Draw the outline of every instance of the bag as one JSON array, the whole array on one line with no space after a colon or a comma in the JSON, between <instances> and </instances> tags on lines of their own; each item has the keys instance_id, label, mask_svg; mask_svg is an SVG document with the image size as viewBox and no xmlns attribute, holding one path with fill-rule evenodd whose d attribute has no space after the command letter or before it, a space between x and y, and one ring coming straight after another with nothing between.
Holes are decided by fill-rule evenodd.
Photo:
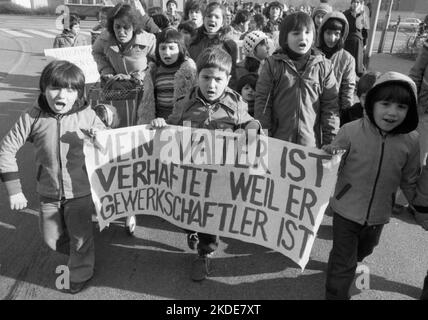
<instances>
[{"instance_id":1,"label":"bag","mask_svg":"<svg viewBox=\"0 0 428 320\"><path fill-rule=\"evenodd\" d=\"M101 100L108 101L117 100L121 100L136 99L136 92L132 89L136 89L137 85L134 81L130 80L116 80L110 79L104 84L102 84L102 95Z\"/></svg>"}]
</instances>

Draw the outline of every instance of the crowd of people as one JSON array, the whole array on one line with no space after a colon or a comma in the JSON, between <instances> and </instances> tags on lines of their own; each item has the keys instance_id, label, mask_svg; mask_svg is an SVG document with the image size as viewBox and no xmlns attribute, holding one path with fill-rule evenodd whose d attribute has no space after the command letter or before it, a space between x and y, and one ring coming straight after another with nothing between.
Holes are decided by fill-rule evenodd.
<instances>
[{"instance_id":1,"label":"crowd of people","mask_svg":"<svg viewBox=\"0 0 428 320\"><path fill-rule=\"evenodd\" d=\"M130 4L121 4L100 11L100 25L94 28L93 53L101 78L101 86L131 89L140 84L144 89L134 124L151 124L153 128L189 123L195 128L257 130L261 134L300 145L322 149L329 154L344 154L335 191L330 202L330 209L333 213L333 246L329 256L325 293L327 299L350 299L349 292L359 262L372 253L379 242L383 226L389 222L395 203L395 195L400 187L409 202L416 220L428 231L428 168L421 163L421 150L417 128L428 107L428 41L409 76L393 72L381 74L364 70L363 55L369 28L363 0L351 0L349 10L340 12L323 0L318 7L301 6L297 9L277 1L261 4L244 3L228 6L218 2L186 1L182 17L177 11L178 6L175 0L168 0L165 13L159 8L147 8L143 2L132 0ZM37 179L40 198L40 218L44 240L52 249L68 254L72 293L79 292L94 275L94 244L91 226L92 206L82 147L82 127L93 137L99 129L117 126L118 113L113 106L105 105L89 108L84 95L84 75L79 68L65 61L53 61L45 68L40 79L40 94L37 106L24 114L2 141L0 147L0 173L8 191L12 209L22 209L28 204L20 186L15 154L28 139L36 146ZM190 272L193 281L203 281L210 273L209 259L218 247L218 236L186 230L187 244L198 253ZM54 43L59 47L81 43L78 39L78 20L73 18ZM428 275L426 276L421 299L428 299ZM62 136L66 132L71 138L64 142Z\"/></svg>"}]
</instances>

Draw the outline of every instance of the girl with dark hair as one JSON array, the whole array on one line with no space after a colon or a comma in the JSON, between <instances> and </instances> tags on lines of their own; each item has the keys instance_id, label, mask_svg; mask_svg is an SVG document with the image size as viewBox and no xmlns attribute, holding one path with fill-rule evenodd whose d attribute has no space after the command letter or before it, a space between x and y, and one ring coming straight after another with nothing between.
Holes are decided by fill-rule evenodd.
<instances>
[{"instance_id":1,"label":"girl with dark hair","mask_svg":"<svg viewBox=\"0 0 428 320\"><path fill-rule=\"evenodd\" d=\"M147 66L147 57L154 59L155 53L156 40L155 36L142 30L141 17L140 13L127 4L120 3L111 10L108 18L107 27L108 32L101 34L94 43L92 54L98 66L98 70L101 76L102 83L112 80L122 82L123 85L130 89L143 82L144 77Z\"/></svg>"},{"instance_id":2,"label":"girl with dark hair","mask_svg":"<svg viewBox=\"0 0 428 320\"><path fill-rule=\"evenodd\" d=\"M346 110L352 107L354 98L356 84L355 61L350 53L343 49L349 30L349 26L346 18L341 12L332 12L325 15L319 28L318 43L318 47L332 63L337 83L337 87L339 94L339 103L340 115L342 116Z\"/></svg>"},{"instance_id":3,"label":"girl with dark hair","mask_svg":"<svg viewBox=\"0 0 428 320\"><path fill-rule=\"evenodd\" d=\"M48 64L42 72L39 83L40 91L37 105L31 108L22 115L9 132L2 140L0 146L0 178L5 184L9 197L10 209L15 210L24 209L27 205L27 200L22 191L15 154L28 141L34 144L37 173L37 192L40 198L40 207L39 224L44 241L51 249L68 256L68 267L70 278L70 286L67 292L74 294L80 291L94 275L95 254L92 224L92 216L95 212L90 186L86 170L83 149L85 134L93 135L95 129L105 128L103 124L86 102L84 93L85 85L85 78L82 70L68 61L55 60Z\"/></svg>"},{"instance_id":4,"label":"girl with dark hair","mask_svg":"<svg viewBox=\"0 0 428 320\"><path fill-rule=\"evenodd\" d=\"M198 58L199 54L207 48L216 47L222 47L227 52L228 52L232 59L232 64L231 79L229 85L233 90L236 85L236 66L238 49L236 43L232 40L226 38L227 30L224 26L225 9L220 3L212 2L207 5L204 15L203 25L198 29L196 34L190 43L189 48L188 48L190 57L195 60Z\"/></svg>"},{"instance_id":5,"label":"girl with dark hair","mask_svg":"<svg viewBox=\"0 0 428 320\"><path fill-rule=\"evenodd\" d=\"M172 112L174 105L178 98L186 95L196 83L196 67L195 63L188 55L182 34L173 28L168 28L158 35L156 50L156 63L150 63L149 68L144 81L144 91L142 99L138 109L138 124L148 124L154 119L159 117L167 119Z\"/></svg>"},{"instance_id":6,"label":"girl with dark hair","mask_svg":"<svg viewBox=\"0 0 428 320\"><path fill-rule=\"evenodd\" d=\"M187 2L186 2L184 10L184 20L193 22L196 26L198 28L202 26L203 24L203 13L205 10L205 6L202 2L195 0L191 0Z\"/></svg>"}]
</instances>

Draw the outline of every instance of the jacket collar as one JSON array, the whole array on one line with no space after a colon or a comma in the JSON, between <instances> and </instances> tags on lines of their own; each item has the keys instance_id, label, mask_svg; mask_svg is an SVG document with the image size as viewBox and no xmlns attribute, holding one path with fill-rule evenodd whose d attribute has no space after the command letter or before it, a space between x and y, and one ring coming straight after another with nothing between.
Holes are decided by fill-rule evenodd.
<instances>
[{"instance_id":1,"label":"jacket collar","mask_svg":"<svg viewBox=\"0 0 428 320\"><path fill-rule=\"evenodd\" d=\"M206 102L205 98L201 95L199 87L195 87L195 88L192 94L191 93L191 98L194 98L196 102L197 101L208 107L210 106L219 105L223 106L230 110L232 113L236 112L236 108L237 100L236 95L234 91L228 87L227 86L222 96L215 102L211 104L207 102Z\"/></svg>"},{"instance_id":2,"label":"jacket collar","mask_svg":"<svg viewBox=\"0 0 428 320\"><path fill-rule=\"evenodd\" d=\"M318 63L323 61L323 57L324 55L320 50L315 48L310 48L311 52L309 60L310 61L313 63ZM282 49L281 49L277 51L272 55L272 58L276 60L280 60L291 63L292 61L287 54L284 53Z\"/></svg>"}]
</instances>

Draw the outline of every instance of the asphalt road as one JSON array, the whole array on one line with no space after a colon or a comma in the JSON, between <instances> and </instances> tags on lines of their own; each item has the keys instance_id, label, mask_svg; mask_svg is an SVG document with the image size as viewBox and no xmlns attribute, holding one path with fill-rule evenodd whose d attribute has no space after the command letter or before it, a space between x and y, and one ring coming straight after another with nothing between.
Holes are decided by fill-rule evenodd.
<instances>
[{"instance_id":1,"label":"asphalt road","mask_svg":"<svg viewBox=\"0 0 428 320\"><path fill-rule=\"evenodd\" d=\"M121 221L100 232L96 231L96 274L86 290L74 296L60 292L55 287L57 275L55 271L58 266L66 264L66 257L49 250L43 245L38 229L38 205L34 179L34 158L31 145L26 145L18 155L20 170L25 193L30 201L28 210L13 212L8 209L5 187L0 183L0 299L148 299L225 300L247 299L256 300L287 299L293 300L310 299L323 299L326 266L331 245L331 218L326 216L320 229L311 254L311 259L304 272L287 257L259 246L235 240L223 238L218 251L213 258L214 271L211 277L202 283L193 283L189 277L189 271L194 255L187 247L184 233L176 227L158 218L139 215L135 237L127 236ZM364 263L370 272L369 290L352 289L353 299L417 299L428 267L428 234L417 226L407 213L395 216L384 230L380 245ZM1 30L3 28L20 31L29 26L40 31L54 29L52 19L14 16L0 16L0 138L4 135L23 110L32 104L37 96L38 76L47 62L42 49L51 47L53 38L44 38L34 33L31 37L14 36ZM91 27L94 21L85 21L81 27L84 31Z\"/></svg>"}]
</instances>

